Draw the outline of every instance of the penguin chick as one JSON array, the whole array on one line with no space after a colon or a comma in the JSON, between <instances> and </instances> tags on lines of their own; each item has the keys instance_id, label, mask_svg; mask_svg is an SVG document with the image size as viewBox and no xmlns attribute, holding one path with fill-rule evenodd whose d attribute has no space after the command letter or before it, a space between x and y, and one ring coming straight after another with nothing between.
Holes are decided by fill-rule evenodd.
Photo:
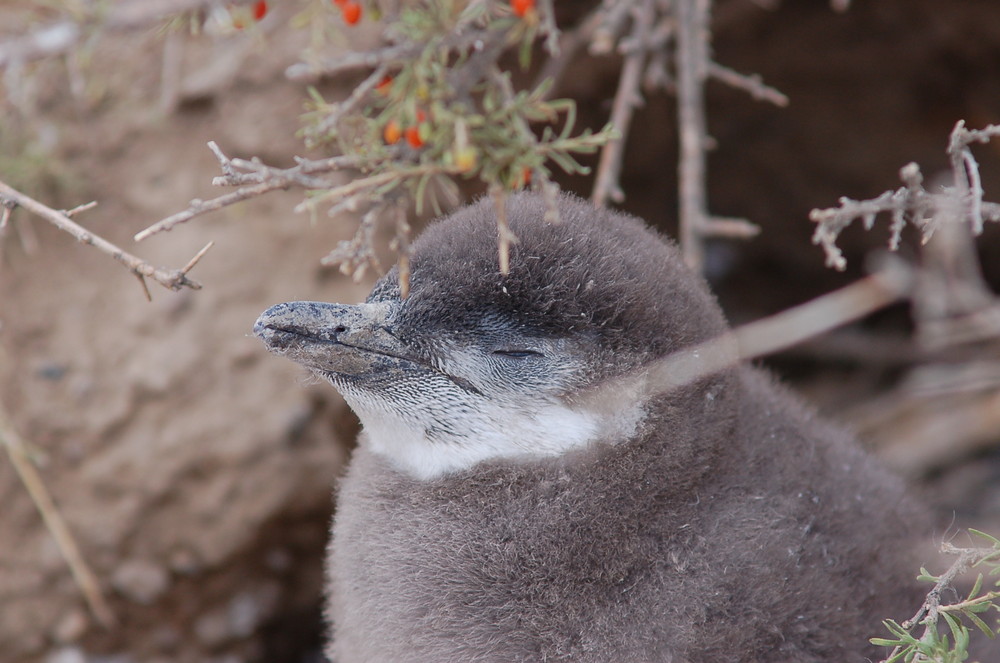
<instances>
[{"instance_id":1,"label":"penguin chick","mask_svg":"<svg viewBox=\"0 0 1000 663\"><path fill-rule=\"evenodd\" d=\"M665 663L861 661L878 653L865 643L884 618L897 618L920 602L905 552L923 529L899 482L880 468L848 437L823 423L757 369L739 365L667 394L641 385L642 366L726 331L725 319L704 283L684 266L678 251L639 221L564 195L558 202L561 224L544 223L545 202L535 194L521 193L507 201L507 218L516 237L506 276L497 268L495 211L491 200L482 200L429 227L412 245L410 294L403 300L395 270L382 278L363 305L291 302L273 307L260 316L254 330L270 350L302 364L332 382L359 416L364 429L340 490L328 560L329 657L337 663L498 662L544 661Z\"/></svg>"}]
</instances>

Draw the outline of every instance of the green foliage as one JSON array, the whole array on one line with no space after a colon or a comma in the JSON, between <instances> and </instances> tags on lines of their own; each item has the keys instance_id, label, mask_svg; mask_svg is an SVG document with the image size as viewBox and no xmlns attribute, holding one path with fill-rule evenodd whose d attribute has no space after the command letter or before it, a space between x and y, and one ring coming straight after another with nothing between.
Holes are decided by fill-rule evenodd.
<instances>
[{"instance_id":1,"label":"green foliage","mask_svg":"<svg viewBox=\"0 0 1000 663\"><path fill-rule=\"evenodd\" d=\"M922 567L918 580L935 583L925 602L915 617L901 624L889 619L883 622L891 637L885 638L871 638L872 644L893 648L883 663L959 663L968 660L972 625L991 639L997 636L997 623L994 615L994 626L989 625L984 618L989 611L994 610L1000 613L1000 606L995 602L1000 596L998 589L983 592L984 574L979 573L972 588L963 600L950 604L940 605L940 596L967 562L971 567L984 566L989 568L984 577L992 578L1000 574L1000 539L970 528L970 533L985 540L993 547L980 549L956 551L961 557L947 574L935 577ZM923 625L923 633L918 638L913 631ZM991 582L994 588L1000 588L1000 579Z\"/></svg>"},{"instance_id":2,"label":"green foliage","mask_svg":"<svg viewBox=\"0 0 1000 663\"><path fill-rule=\"evenodd\" d=\"M451 197L455 192L455 178L479 181L492 191L508 191L527 186L549 186L552 163L569 173L587 172L574 156L593 152L615 136L610 126L595 134L587 130L574 135L575 104L569 99L550 100L547 80L532 89L516 92L507 72L498 63L505 52L516 51L521 68L528 66L543 24L536 12L522 18L514 15L506 2L465 2L458 0L431 0L406 4L397 14L384 16L384 37L391 45L364 54L364 62L375 69L346 102L328 103L314 90L303 133L311 145L333 145L343 154L356 158L356 167L376 184L362 191L369 201L390 201L404 191L416 199L418 211L428 207L440 210L440 196ZM338 194L319 191L310 200L310 206L328 202L336 206ZM530 126L545 125L539 136Z\"/></svg>"}]
</instances>

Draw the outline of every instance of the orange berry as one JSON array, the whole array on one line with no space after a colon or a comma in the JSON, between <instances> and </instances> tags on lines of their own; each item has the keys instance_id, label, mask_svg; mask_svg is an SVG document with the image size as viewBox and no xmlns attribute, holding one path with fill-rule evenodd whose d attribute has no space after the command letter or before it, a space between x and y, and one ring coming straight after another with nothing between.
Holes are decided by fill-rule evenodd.
<instances>
[{"instance_id":1,"label":"orange berry","mask_svg":"<svg viewBox=\"0 0 1000 663\"><path fill-rule=\"evenodd\" d=\"M387 75L376 85L375 89L378 93L384 96L388 96L392 86L393 80L392 76Z\"/></svg>"},{"instance_id":2,"label":"orange berry","mask_svg":"<svg viewBox=\"0 0 1000 663\"><path fill-rule=\"evenodd\" d=\"M348 25L354 25L359 22L362 15L362 6L353 0L349 0L340 6L341 8L343 19Z\"/></svg>"},{"instance_id":3,"label":"orange berry","mask_svg":"<svg viewBox=\"0 0 1000 663\"><path fill-rule=\"evenodd\" d=\"M268 8L266 0L258 0L253 7L253 16L255 21L259 21L263 19L266 15Z\"/></svg>"},{"instance_id":4,"label":"orange berry","mask_svg":"<svg viewBox=\"0 0 1000 663\"><path fill-rule=\"evenodd\" d=\"M524 167L518 175L513 180L510 184L512 189L517 189L526 188L531 183L533 170L528 167Z\"/></svg>"},{"instance_id":5,"label":"orange berry","mask_svg":"<svg viewBox=\"0 0 1000 663\"><path fill-rule=\"evenodd\" d=\"M398 142L402 136L402 131L398 122L393 119L388 122L384 128L383 133L383 138L387 144L394 144Z\"/></svg>"},{"instance_id":6,"label":"orange berry","mask_svg":"<svg viewBox=\"0 0 1000 663\"><path fill-rule=\"evenodd\" d=\"M405 131L405 136L407 141L410 146L417 149L421 148L424 144L419 132L419 127L415 126L410 126Z\"/></svg>"},{"instance_id":7,"label":"orange berry","mask_svg":"<svg viewBox=\"0 0 1000 663\"><path fill-rule=\"evenodd\" d=\"M511 0L510 4L515 15L522 18L530 11L534 9L536 4L535 0Z\"/></svg>"}]
</instances>

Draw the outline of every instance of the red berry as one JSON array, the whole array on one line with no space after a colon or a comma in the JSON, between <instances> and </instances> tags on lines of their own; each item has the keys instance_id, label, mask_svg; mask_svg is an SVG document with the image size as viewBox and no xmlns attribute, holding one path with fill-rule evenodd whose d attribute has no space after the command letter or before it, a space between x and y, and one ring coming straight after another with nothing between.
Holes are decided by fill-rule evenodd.
<instances>
[{"instance_id":1,"label":"red berry","mask_svg":"<svg viewBox=\"0 0 1000 663\"><path fill-rule=\"evenodd\" d=\"M255 21L259 21L263 19L266 15L268 8L266 0L260 0L254 4L253 9L253 16Z\"/></svg>"},{"instance_id":2,"label":"red berry","mask_svg":"<svg viewBox=\"0 0 1000 663\"><path fill-rule=\"evenodd\" d=\"M407 141L410 146L416 149L421 148L424 144L419 132L419 127L415 126L406 128L405 135Z\"/></svg>"},{"instance_id":3,"label":"red berry","mask_svg":"<svg viewBox=\"0 0 1000 663\"><path fill-rule=\"evenodd\" d=\"M352 0L347 0L341 7L342 15L345 22L349 25L355 25L360 19L362 15L362 6Z\"/></svg>"},{"instance_id":4,"label":"red berry","mask_svg":"<svg viewBox=\"0 0 1000 663\"><path fill-rule=\"evenodd\" d=\"M534 9L536 3L535 0L511 0L510 4L515 15L522 18L530 11Z\"/></svg>"}]
</instances>

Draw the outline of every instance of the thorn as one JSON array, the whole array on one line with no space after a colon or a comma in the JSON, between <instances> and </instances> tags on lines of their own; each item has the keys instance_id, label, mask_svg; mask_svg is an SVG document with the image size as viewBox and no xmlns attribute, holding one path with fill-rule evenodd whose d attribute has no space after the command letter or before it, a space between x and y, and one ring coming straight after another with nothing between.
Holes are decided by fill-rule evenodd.
<instances>
[{"instance_id":1,"label":"thorn","mask_svg":"<svg viewBox=\"0 0 1000 663\"><path fill-rule=\"evenodd\" d=\"M151 294L144 276L138 272L134 272L135 276L139 281L141 285L144 292L146 298L148 302L151 302L152 300Z\"/></svg>"},{"instance_id":2,"label":"thorn","mask_svg":"<svg viewBox=\"0 0 1000 663\"><path fill-rule=\"evenodd\" d=\"M214 241L209 241L180 271L181 275L186 275L201 259L214 245Z\"/></svg>"},{"instance_id":3,"label":"thorn","mask_svg":"<svg viewBox=\"0 0 1000 663\"><path fill-rule=\"evenodd\" d=\"M63 214L67 217L71 218L77 214L94 208L98 205L97 201L91 201L91 202L84 204L78 206L74 208L67 211L63 211Z\"/></svg>"}]
</instances>

